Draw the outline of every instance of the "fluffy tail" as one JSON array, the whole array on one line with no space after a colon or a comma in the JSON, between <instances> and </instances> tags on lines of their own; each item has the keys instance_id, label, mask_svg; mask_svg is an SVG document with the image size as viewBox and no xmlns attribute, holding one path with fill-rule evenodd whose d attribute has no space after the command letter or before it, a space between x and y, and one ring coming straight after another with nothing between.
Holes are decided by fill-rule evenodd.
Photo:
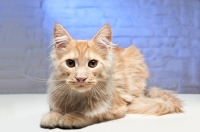
<instances>
[{"instance_id":1,"label":"fluffy tail","mask_svg":"<svg viewBox=\"0 0 200 132\"><path fill-rule=\"evenodd\" d=\"M159 88L152 88L145 91L144 96L136 98L135 97L132 103L128 105L128 113L135 113L151 115L162 115L172 113L179 113L183 112L181 108L182 108L182 101L175 96L174 96L172 92L158 89Z\"/></svg>"}]
</instances>

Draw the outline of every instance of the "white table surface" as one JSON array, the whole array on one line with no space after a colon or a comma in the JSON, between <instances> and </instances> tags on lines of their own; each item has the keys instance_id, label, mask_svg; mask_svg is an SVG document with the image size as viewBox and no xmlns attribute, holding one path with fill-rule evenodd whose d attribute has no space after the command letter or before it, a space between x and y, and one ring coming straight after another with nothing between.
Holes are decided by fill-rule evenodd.
<instances>
[{"instance_id":1,"label":"white table surface","mask_svg":"<svg viewBox=\"0 0 200 132\"><path fill-rule=\"evenodd\" d=\"M200 132L200 95L195 95L187 94L178 95L178 97L185 101L184 104L184 114L174 114L162 116L155 116L133 115L127 115L124 118L112 121L105 122L86 127L81 129L72 130L52 129L54 130L44 129L40 128L39 124L42 116L49 111L46 96L45 94L20 94L18 95L0 95L0 132L41 132L50 131L54 132L73 131L80 132L78 131L89 132L109 132L107 131L114 132Z\"/></svg>"}]
</instances>

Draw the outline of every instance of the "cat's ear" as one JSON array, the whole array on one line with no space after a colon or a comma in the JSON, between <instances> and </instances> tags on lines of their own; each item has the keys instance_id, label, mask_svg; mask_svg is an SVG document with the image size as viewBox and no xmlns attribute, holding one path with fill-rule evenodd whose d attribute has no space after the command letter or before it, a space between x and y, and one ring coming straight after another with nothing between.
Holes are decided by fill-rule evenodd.
<instances>
[{"instance_id":1,"label":"cat's ear","mask_svg":"<svg viewBox=\"0 0 200 132\"><path fill-rule=\"evenodd\" d=\"M97 45L98 43L98 45L101 49L104 48L104 49L111 46L110 43L111 45L112 37L112 31L110 25L107 24L103 26L97 33L93 38L93 40Z\"/></svg>"},{"instance_id":2,"label":"cat's ear","mask_svg":"<svg viewBox=\"0 0 200 132\"><path fill-rule=\"evenodd\" d=\"M59 49L66 48L72 39L72 38L69 34L64 28L63 26L59 24L55 24L54 27L53 38L53 42L56 49Z\"/></svg>"}]
</instances>

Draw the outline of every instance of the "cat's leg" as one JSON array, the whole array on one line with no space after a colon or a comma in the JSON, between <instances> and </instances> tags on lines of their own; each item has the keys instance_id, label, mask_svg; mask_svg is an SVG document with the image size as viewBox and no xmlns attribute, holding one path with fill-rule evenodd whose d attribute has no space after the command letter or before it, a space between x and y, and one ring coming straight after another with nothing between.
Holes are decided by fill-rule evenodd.
<instances>
[{"instance_id":1,"label":"cat's leg","mask_svg":"<svg viewBox=\"0 0 200 132\"><path fill-rule=\"evenodd\" d=\"M127 111L127 107L124 105L125 106L114 107L113 109L109 110L105 113L99 115L93 116L86 116L82 114L66 114L60 118L58 125L59 127L64 128L81 128L100 122L107 121L117 119L124 117Z\"/></svg>"},{"instance_id":2,"label":"cat's leg","mask_svg":"<svg viewBox=\"0 0 200 132\"><path fill-rule=\"evenodd\" d=\"M118 95L116 95L111 108L109 109L104 113L98 114L96 115L87 113L87 115L86 115L79 113L69 113L62 116L59 121L58 126L62 128L80 128L85 127L91 125L95 123L112 120L121 118L125 116L127 112L127 102L126 102Z\"/></svg>"},{"instance_id":3,"label":"cat's leg","mask_svg":"<svg viewBox=\"0 0 200 132\"><path fill-rule=\"evenodd\" d=\"M127 112L127 107L125 102L121 103L119 102L115 102L115 103L111 109L104 113L98 115L88 116L81 114L74 113L72 114L66 114L60 118L58 125L59 127L64 128L80 128L84 127L100 122L112 120L121 118L125 116Z\"/></svg>"},{"instance_id":4,"label":"cat's leg","mask_svg":"<svg viewBox=\"0 0 200 132\"><path fill-rule=\"evenodd\" d=\"M117 119L122 118L126 115L128 108L127 110L127 106L125 102L123 102L123 104L118 103L120 102L115 102L117 103L112 107L112 109L105 113L100 116L99 116L98 120L99 118L98 122L107 121Z\"/></svg>"},{"instance_id":5,"label":"cat's leg","mask_svg":"<svg viewBox=\"0 0 200 132\"><path fill-rule=\"evenodd\" d=\"M50 129L54 128L58 126L58 123L60 119L62 116L63 115L57 112L51 111L49 113L43 116L41 120L40 125L42 128L50 128Z\"/></svg>"},{"instance_id":6,"label":"cat's leg","mask_svg":"<svg viewBox=\"0 0 200 132\"><path fill-rule=\"evenodd\" d=\"M88 126L93 124L96 123L95 118L87 117L82 114L72 113L74 114L66 114L60 118L58 126L62 128L80 128Z\"/></svg>"}]
</instances>

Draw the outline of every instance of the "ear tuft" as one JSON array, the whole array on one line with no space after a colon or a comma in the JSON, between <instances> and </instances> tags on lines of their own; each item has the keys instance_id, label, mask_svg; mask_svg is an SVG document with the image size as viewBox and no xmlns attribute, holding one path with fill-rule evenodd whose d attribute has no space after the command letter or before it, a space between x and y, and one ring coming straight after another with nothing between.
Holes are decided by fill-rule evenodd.
<instances>
[{"instance_id":1,"label":"ear tuft","mask_svg":"<svg viewBox=\"0 0 200 132\"><path fill-rule=\"evenodd\" d=\"M93 40L96 44L97 46L100 50L106 52L104 51L108 51L112 45L112 31L110 25L107 24L103 26L97 33L93 38Z\"/></svg>"},{"instance_id":2,"label":"ear tuft","mask_svg":"<svg viewBox=\"0 0 200 132\"><path fill-rule=\"evenodd\" d=\"M109 24L107 24L103 26L94 37L93 40L95 40L99 39L104 38L108 40L110 43L112 40L112 32L111 28Z\"/></svg>"},{"instance_id":3,"label":"ear tuft","mask_svg":"<svg viewBox=\"0 0 200 132\"><path fill-rule=\"evenodd\" d=\"M59 24L55 24L54 28L53 41L54 45L56 49L66 48L71 40L72 40L72 38L69 34L63 27L63 26Z\"/></svg>"}]
</instances>

